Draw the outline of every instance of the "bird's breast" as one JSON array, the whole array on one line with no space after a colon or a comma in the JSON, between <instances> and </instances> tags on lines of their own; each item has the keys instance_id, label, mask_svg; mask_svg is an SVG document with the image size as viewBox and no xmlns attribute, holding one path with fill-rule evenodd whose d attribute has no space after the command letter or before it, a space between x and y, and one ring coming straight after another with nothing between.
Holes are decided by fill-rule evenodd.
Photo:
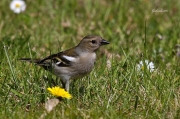
<instances>
[{"instance_id":1,"label":"bird's breast","mask_svg":"<svg viewBox=\"0 0 180 119\"><path fill-rule=\"evenodd\" d=\"M79 57L79 61L77 63L75 67L78 67L76 68L78 69L74 68L79 71L80 74L84 74L88 73L93 69L96 58L96 54L94 53L90 53L92 54L83 54Z\"/></svg>"}]
</instances>

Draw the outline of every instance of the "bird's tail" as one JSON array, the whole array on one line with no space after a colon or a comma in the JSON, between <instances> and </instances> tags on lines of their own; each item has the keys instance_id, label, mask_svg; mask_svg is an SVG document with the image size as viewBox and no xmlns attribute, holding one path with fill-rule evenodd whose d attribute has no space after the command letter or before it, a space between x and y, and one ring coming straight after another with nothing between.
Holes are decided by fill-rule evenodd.
<instances>
[{"instance_id":1,"label":"bird's tail","mask_svg":"<svg viewBox=\"0 0 180 119\"><path fill-rule=\"evenodd\" d=\"M31 58L20 58L19 60L21 61L27 61L27 62L34 63L36 65L43 67L46 70L52 71L52 62L47 62L47 61L44 61L40 59L31 59ZM43 61L43 62L42 62Z\"/></svg>"},{"instance_id":2,"label":"bird's tail","mask_svg":"<svg viewBox=\"0 0 180 119\"><path fill-rule=\"evenodd\" d=\"M35 59L27 58L21 58L18 60L23 61L27 61L28 62L37 64L38 63L42 60L39 59Z\"/></svg>"}]
</instances>

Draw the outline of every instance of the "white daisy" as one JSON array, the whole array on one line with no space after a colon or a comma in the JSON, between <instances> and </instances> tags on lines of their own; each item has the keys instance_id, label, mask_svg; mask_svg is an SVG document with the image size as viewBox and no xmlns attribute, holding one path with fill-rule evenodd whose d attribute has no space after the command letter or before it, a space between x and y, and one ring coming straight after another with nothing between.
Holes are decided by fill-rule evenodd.
<instances>
[{"instance_id":1,"label":"white daisy","mask_svg":"<svg viewBox=\"0 0 180 119\"><path fill-rule=\"evenodd\" d=\"M13 0L10 4L10 9L16 13L19 14L21 12L25 11L26 7L25 1L21 0Z\"/></svg>"},{"instance_id":2,"label":"white daisy","mask_svg":"<svg viewBox=\"0 0 180 119\"><path fill-rule=\"evenodd\" d=\"M143 71L145 67L147 67L145 68L151 72L153 72L155 70L155 66L153 62L149 62L148 60L145 60L145 64L144 65L143 60L142 62L141 60L137 66L137 70L142 71Z\"/></svg>"}]
</instances>

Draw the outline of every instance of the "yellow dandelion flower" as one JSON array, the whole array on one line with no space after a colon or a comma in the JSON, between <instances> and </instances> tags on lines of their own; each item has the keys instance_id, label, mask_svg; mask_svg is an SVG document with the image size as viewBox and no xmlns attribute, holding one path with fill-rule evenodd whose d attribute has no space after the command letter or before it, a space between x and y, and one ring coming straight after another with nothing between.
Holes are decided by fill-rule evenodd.
<instances>
[{"instance_id":1,"label":"yellow dandelion flower","mask_svg":"<svg viewBox=\"0 0 180 119\"><path fill-rule=\"evenodd\" d=\"M61 88L57 86L51 88L50 87L46 89L51 93L51 94L57 97L68 98L66 99L71 99L72 97L68 92Z\"/></svg>"}]
</instances>

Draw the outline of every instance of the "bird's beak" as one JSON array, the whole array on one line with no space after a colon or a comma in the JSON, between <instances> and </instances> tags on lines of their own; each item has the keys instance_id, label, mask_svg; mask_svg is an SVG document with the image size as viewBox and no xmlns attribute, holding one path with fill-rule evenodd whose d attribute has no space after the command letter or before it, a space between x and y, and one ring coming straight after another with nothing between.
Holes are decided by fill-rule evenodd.
<instances>
[{"instance_id":1,"label":"bird's beak","mask_svg":"<svg viewBox=\"0 0 180 119\"><path fill-rule=\"evenodd\" d=\"M109 44L109 42L103 39L101 42L101 45L105 45Z\"/></svg>"}]
</instances>

